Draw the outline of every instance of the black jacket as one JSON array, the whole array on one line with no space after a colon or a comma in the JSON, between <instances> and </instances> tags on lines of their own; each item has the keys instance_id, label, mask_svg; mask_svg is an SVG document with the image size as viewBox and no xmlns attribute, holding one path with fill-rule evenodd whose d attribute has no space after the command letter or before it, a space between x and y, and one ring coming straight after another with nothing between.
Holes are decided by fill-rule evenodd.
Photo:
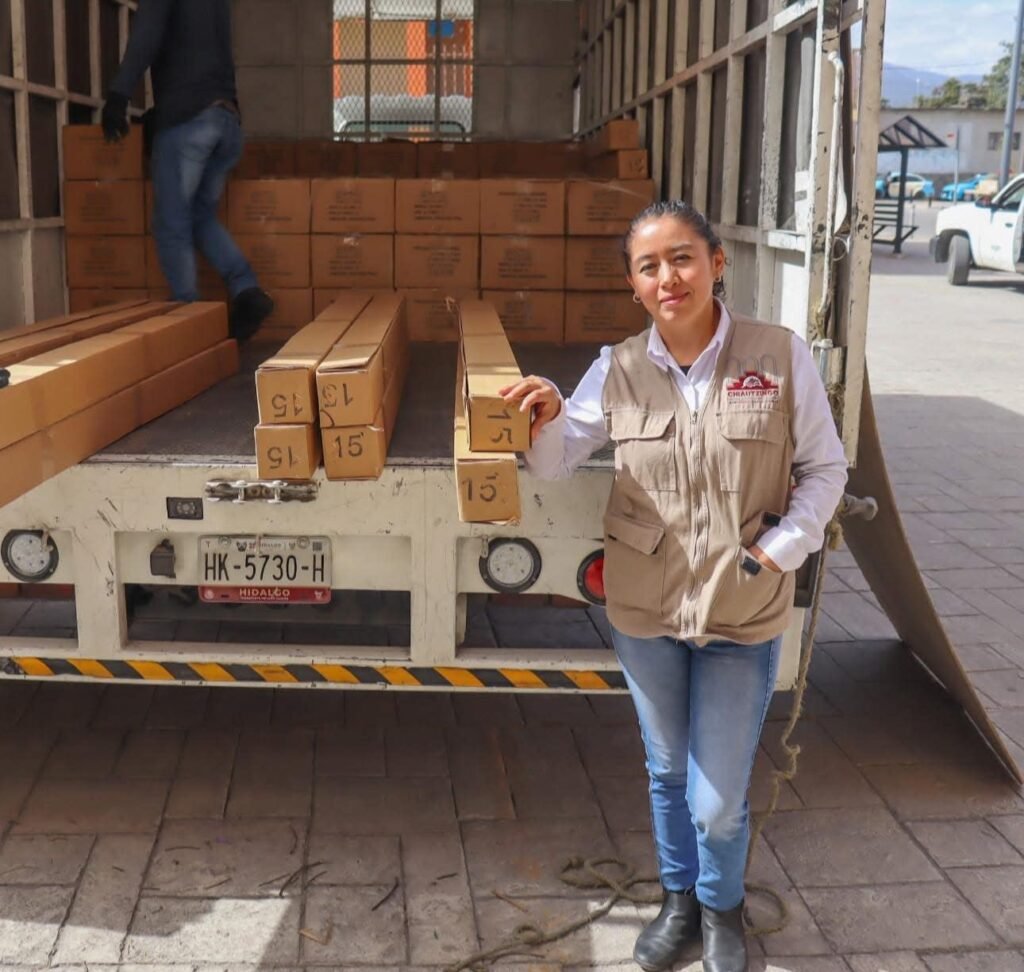
<instances>
[{"instance_id":1,"label":"black jacket","mask_svg":"<svg viewBox=\"0 0 1024 972\"><path fill-rule=\"evenodd\" d=\"M231 39L230 0L140 0L123 60L110 90L130 99L148 67L151 71L155 106L154 127L159 130L187 121L216 101L222 99L237 103L235 72Z\"/></svg>"}]
</instances>

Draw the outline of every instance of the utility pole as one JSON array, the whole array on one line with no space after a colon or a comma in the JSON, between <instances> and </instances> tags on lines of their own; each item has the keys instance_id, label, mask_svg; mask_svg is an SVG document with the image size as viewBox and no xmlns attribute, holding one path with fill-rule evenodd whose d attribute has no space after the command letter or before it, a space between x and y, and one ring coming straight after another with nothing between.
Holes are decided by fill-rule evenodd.
<instances>
[{"instance_id":1,"label":"utility pole","mask_svg":"<svg viewBox=\"0 0 1024 972\"><path fill-rule=\"evenodd\" d=\"M1022 54L1022 36L1024 36L1024 0L1019 0L1013 47L1011 58L1009 84L1003 137L1002 156L1000 170L1000 186L1005 186L1009 178L1015 118L1019 97L1020 66Z\"/></svg>"}]
</instances>

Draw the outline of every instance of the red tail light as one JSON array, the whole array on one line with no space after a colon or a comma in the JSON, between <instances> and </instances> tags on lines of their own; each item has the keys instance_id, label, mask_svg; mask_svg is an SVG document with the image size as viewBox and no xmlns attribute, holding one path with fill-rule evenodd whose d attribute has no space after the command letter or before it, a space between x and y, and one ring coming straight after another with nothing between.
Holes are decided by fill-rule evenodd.
<instances>
[{"instance_id":1,"label":"red tail light","mask_svg":"<svg viewBox=\"0 0 1024 972\"><path fill-rule=\"evenodd\" d=\"M578 570L577 579L578 588L585 599L592 603L600 605L605 605L604 568L604 550L598 550L588 555L582 562Z\"/></svg>"}]
</instances>

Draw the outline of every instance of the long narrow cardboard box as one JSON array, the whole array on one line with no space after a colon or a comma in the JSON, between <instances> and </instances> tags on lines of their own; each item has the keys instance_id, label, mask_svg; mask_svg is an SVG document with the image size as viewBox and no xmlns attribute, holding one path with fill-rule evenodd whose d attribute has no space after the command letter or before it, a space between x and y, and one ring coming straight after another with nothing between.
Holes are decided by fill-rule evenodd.
<instances>
[{"instance_id":1,"label":"long narrow cardboard box","mask_svg":"<svg viewBox=\"0 0 1024 972\"><path fill-rule=\"evenodd\" d=\"M138 384L129 387L79 412L0 451L0 467L5 470L0 479L0 508L43 482L105 447L144 424L180 405L238 371L238 350L235 340L225 340Z\"/></svg>"},{"instance_id":2,"label":"long narrow cardboard box","mask_svg":"<svg viewBox=\"0 0 1024 972\"><path fill-rule=\"evenodd\" d=\"M172 302L133 302L123 309L104 308L91 312L69 316L71 320L53 319L59 323L43 322L23 328L13 329L9 336L0 336L0 366L7 367L43 353L81 339L116 330L128 324L167 313L179 305Z\"/></svg>"},{"instance_id":3,"label":"long narrow cardboard box","mask_svg":"<svg viewBox=\"0 0 1024 972\"><path fill-rule=\"evenodd\" d=\"M115 332L93 336L11 366L8 386L0 390L0 449L36 433L227 338L228 334L226 308L220 304L192 304L176 313L129 325Z\"/></svg>"},{"instance_id":4,"label":"long narrow cardboard box","mask_svg":"<svg viewBox=\"0 0 1024 972\"><path fill-rule=\"evenodd\" d=\"M326 429L322 430L322 448L326 476L330 480L376 479L380 477L386 463L387 453L393 434L408 372L409 347L407 342L401 345L390 375L383 399L373 422L365 425Z\"/></svg>"},{"instance_id":5,"label":"long narrow cardboard box","mask_svg":"<svg viewBox=\"0 0 1024 972\"><path fill-rule=\"evenodd\" d=\"M499 393L501 389L520 380L522 375L496 310L488 301L467 300L460 303L459 322L461 338L460 361L463 375L469 449L483 452L507 452L526 451L530 444L530 415L506 403Z\"/></svg>"},{"instance_id":6,"label":"long narrow cardboard box","mask_svg":"<svg viewBox=\"0 0 1024 972\"><path fill-rule=\"evenodd\" d=\"M473 451L470 447L468 419L464 394L465 376L463 362L459 357L455 393L453 452L459 517L462 522L486 522L503 523L518 522L521 516L516 455L505 453L489 453Z\"/></svg>"},{"instance_id":7,"label":"long narrow cardboard box","mask_svg":"<svg viewBox=\"0 0 1024 972\"><path fill-rule=\"evenodd\" d=\"M289 425L313 424L317 419L316 368L371 300L370 293L354 291L342 295L315 320L297 333L275 354L258 367L255 378L260 425L276 424Z\"/></svg>"},{"instance_id":8,"label":"long narrow cardboard box","mask_svg":"<svg viewBox=\"0 0 1024 972\"><path fill-rule=\"evenodd\" d=\"M316 384L321 430L372 424L382 406L385 392L407 351L408 333L404 299L401 294L378 294L317 367Z\"/></svg>"}]
</instances>

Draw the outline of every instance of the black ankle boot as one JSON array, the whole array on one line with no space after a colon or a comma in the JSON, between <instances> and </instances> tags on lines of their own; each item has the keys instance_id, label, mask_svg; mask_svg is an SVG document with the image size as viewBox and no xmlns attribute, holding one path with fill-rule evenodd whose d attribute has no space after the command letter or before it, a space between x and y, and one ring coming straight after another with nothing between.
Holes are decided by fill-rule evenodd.
<instances>
[{"instance_id":1,"label":"black ankle boot","mask_svg":"<svg viewBox=\"0 0 1024 972\"><path fill-rule=\"evenodd\" d=\"M647 972L660 972L673 966L678 960L687 944L700 936L701 908L694 891L690 890L683 892L666 891L660 913L640 934L634 948L634 960Z\"/></svg>"},{"instance_id":2,"label":"black ankle boot","mask_svg":"<svg viewBox=\"0 0 1024 972\"><path fill-rule=\"evenodd\" d=\"M239 341L245 341L252 337L266 318L271 314L275 305L269 294L257 287L245 289L232 300L229 310L229 335Z\"/></svg>"},{"instance_id":3,"label":"black ankle boot","mask_svg":"<svg viewBox=\"0 0 1024 972\"><path fill-rule=\"evenodd\" d=\"M743 919L743 902L728 911L717 911L706 906L702 906L703 962L704 972L747 972L748 962Z\"/></svg>"}]
</instances>

